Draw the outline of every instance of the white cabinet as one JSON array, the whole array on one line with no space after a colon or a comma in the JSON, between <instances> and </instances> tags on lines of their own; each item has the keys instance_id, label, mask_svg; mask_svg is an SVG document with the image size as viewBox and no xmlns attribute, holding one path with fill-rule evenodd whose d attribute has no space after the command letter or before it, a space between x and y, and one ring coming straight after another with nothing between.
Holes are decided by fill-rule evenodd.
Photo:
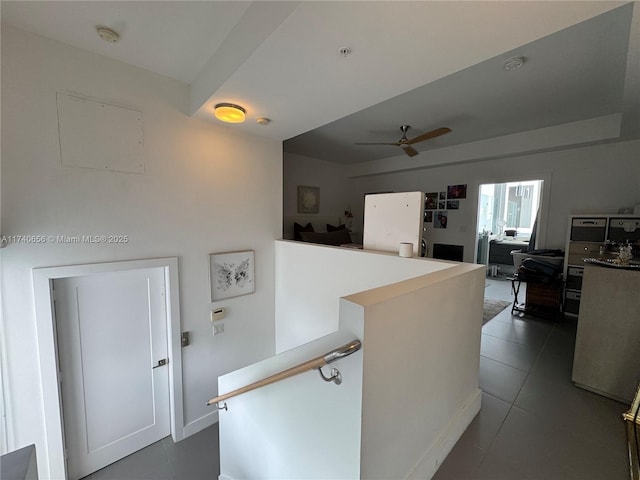
<instances>
[{"instance_id":1,"label":"white cabinet","mask_svg":"<svg viewBox=\"0 0 640 480\"><path fill-rule=\"evenodd\" d=\"M615 254L606 248L607 245L616 244L622 244L630 242L640 246L640 217L632 215L618 214L582 214L570 216L565 250L564 273L565 284L564 299L564 309L565 315L576 317L579 313L581 298L583 297L582 284L584 268L584 258L614 258Z\"/></svg>"}]
</instances>

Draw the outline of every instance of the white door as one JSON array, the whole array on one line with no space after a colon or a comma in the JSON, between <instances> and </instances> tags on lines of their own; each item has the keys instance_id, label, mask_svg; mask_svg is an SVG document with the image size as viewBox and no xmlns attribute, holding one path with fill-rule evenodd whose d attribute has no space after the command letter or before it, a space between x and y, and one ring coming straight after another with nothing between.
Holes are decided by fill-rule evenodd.
<instances>
[{"instance_id":1,"label":"white door","mask_svg":"<svg viewBox=\"0 0 640 480\"><path fill-rule=\"evenodd\" d=\"M73 480L83 477L170 434L170 418L167 346L167 318L164 268L150 268L59 279L54 280L56 322L67 460L68 478Z\"/></svg>"}]
</instances>

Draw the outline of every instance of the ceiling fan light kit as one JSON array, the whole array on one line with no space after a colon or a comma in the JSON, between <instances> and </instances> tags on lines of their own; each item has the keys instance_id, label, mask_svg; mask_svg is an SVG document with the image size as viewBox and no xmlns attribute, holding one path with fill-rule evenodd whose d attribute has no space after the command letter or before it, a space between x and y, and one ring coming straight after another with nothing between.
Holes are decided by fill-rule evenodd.
<instances>
[{"instance_id":1,"label":"ceiling fan light kit","mask_svg":"<svg viewBox=\"0 0 640 480\"><path fill-rule=\"evenodd\" d=\"M400 140L394 143L356 143L356 145L384 145L397 146L401 147L408 156L412 157L420 153L414 149L411 145L427 140L441 136L451 132L451 129L447 127L441 127L418 136L412 139L407 138L406 134L411 127L408 125L401 125L400 129L402 133Z\"/></svg>"}]
</instances>

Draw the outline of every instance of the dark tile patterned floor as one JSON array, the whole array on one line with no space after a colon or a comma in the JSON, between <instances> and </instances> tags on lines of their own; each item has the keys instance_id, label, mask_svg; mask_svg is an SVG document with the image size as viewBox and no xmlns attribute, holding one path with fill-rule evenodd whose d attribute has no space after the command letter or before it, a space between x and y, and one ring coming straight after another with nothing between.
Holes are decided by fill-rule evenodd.
<instances>
[{"instance_id":1,"label":"dark tile patterned floor","mask_svg":"<svg viewBox=\"0 0 640 480\"><path fill-rule=\"evenodd\" d=\"M219 459L219 450L218 423L177 443L168 437L86 477L84 480L216 480L220 472Z\"/></svg>"},{"instance_id":2,"label":"dark tile patterned floor","mask_svg":"<svg viewBox=\"0 0 640 480\"><path fill-rule=\"evenodd\" d=\"M480 368L480 386L483 391L481 411L463 435L435 475L434 480L623 480L629 479L624 425L620 417L628 406L575 387L570 380L577 321L568 319L558 322L512 315L508 308L483 326ZM510 282L490 279L487 297L508 299Z\"/></svg>"}]
</instances>

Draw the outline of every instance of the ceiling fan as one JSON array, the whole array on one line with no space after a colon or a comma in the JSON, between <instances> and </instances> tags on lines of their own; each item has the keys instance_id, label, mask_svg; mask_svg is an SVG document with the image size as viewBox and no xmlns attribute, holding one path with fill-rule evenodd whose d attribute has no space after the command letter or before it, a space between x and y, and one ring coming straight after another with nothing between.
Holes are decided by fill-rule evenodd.
<instances>
[{"instance_id":1,"label":"ceiling fan","mask_svg":"<svg viewBox=\"0 0 640 480\"><path fill-rule=\"evenodd\" d=\"M407 132L410 127L409 125L402 125L400 128L403 134L400 140L394 143L354 143L357 145L383 145L400 146L409 157L413 157L419 153L411 145L443 135L451 132L451 128L443 127L427 132L412 139L408 139L406 135Z\"/></svg>"}]
</instances>

